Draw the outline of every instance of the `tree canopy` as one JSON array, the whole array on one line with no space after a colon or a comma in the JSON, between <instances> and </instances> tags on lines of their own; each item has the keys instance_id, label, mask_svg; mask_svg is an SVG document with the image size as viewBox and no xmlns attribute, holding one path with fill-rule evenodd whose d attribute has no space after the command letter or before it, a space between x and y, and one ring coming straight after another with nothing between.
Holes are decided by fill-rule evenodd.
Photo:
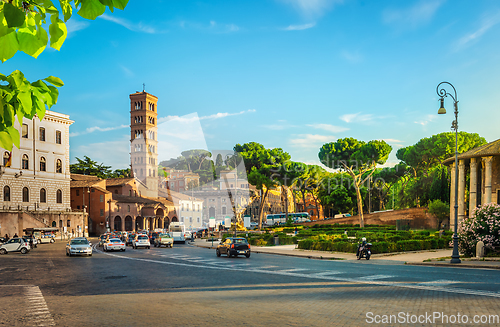
<instances>
[{"instance_id":1,"label":"tree canopy","mask_svg":"<svg viewBox=\"0 0 500 327\"><path fill-rule=\"evenodd\" d=\"M112 13L115 8L124 9L129 0L59 0L59 9L49 0L0 0L0 60L4 62L13 57L19 50L35 58L36 58L44 51L48 44L54 49L59 51L66 38L67 32L66 22L72 17L73 10L77 10L77 14L84 18L93 20L104 13L107 6ZM21 71L15 70L9 75L0 74L0 146L5 149L11 151L13 145L20 147L19 133L14 127L15 117L22 123L23 116L31 120L36 115L41 121L44 117L46 108L50 108L57 103L59 92L57 88L64 85L61 79L51 76L30 83Z\"/></svg>"}]
</instances>

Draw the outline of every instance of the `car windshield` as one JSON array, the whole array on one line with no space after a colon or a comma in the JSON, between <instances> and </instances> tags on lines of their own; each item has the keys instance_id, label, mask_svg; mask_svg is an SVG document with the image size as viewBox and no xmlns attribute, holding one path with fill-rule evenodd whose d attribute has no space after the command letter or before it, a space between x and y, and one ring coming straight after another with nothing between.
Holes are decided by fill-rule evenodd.
<instances>
[{"instance_id":1,"label":"car windshield","mask_svg":"<svg viewBox=\"0 0 500 327\"><path fill-rule=\"evenodd\" d=\"M237 239L233 239L233 243L240 244L247 244L247 240L243 238L239 238Z\"/></svg>"},{"instance_id":2,"label":"car windshield","mask_svg":"<svg viewBox=\"0 0 500 327\"><path fill-rule=\"evenodd\" d=\"M164 234L160 234L160 237L164 237L168 238L172 237L167 233L162 233Z\"/></svg>"},{"instance_id":3,"label":"car windshield","mask_svg":"<svg viewBox=\"0 0 500 327\"><path fill-rule=\"evenodd\" d=\"M81 240L83 239L78 240L76 239L71 241L71 245L87 245L89 244L87 240Z\"/></svg>"},{"instance_id":4,"label":"car windshield","mask_svg":"<svg viewBox=\"0 0 500 327\"><path fill-rule=\"evenodd\" d=\"M149 237L145 236L142 235L137 238L140 240L147 240L148 238Z\"/></svg>"},{"instance_id":5,"label":"car windshield","mask_svg":"<svg viewBox=\"0 0 500 327\"><path fill-rule=\"evenodd\" d=\"M117 243L121 243L121 240L117 239L111 239L110 242Z\"/></svg>"}]
</instances>

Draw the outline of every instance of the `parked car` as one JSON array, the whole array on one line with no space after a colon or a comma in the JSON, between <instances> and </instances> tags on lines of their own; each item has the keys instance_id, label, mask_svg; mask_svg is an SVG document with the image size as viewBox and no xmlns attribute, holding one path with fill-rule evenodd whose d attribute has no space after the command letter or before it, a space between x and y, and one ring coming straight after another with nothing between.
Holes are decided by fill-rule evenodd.
<instances>
[{"instance_id":1,"label":"parked car","mask_svg":"<svg viewBox=\"0 0 500 327\"><path fill-rule=\"evenodd\" d=\"M174 241L170 234L166 233L160 233L156 239L155 237L154 246L157 247L161 247L163 244L164 246L172 248L173 246Z\"/></svg>"},{"instance_id":2,"label":"parked car","mask_svg":"<svg viewBox=\"0 0 500 327\"><path fill-rule=\"evenodd\" d=\"M79 237L77 238L71 239L69 243L66 244L66 255L68 256L79 255L85 255L92 256L92 252L91 243L84 237Z\"/></svg>"},{"instance_id":3,"label":"parked car","mask_svg":"<svg viewBox=\"0 0 500 327\"><path fill-rule=\"evenodd\" d=\"M6 242L7 240L8 239L4 237L0 237L0 244L2 244Z\"/></svg>"},{"instance_id":4,"label":"parked car","mask_svg":"<svg viewBox=\"0 0 500 327\"><path fill-rule=\"evenodd\" d=\"M100 236L98 246L101 247L102 247L108 238L108 235L104 234Z\"/></svg>"},{"instance_id":5,"label":"parked car","mask_svg":"<svg viewBox=\"0 0 500 327\"><path fill-rule=\"evenodd\" d=\"M198 238L200 238L204 235L202 234L208 235L209 230L207 229L209 228L203 227L201 228L199 228L196 232L197 239Z\"/></svg>"},{"instance_id":6,"label":"parked car","mask_svg":"<svg viewBox=\"0 0 500 327\"><path fill-rule=\"evenodd\" d=\"M18 238L14 238L10 239L6 242L0 246L0 254L6 254L10 252L22 252L20 253L25 254L30 251L30 247L28 242L22 238L16 237Z\"/></svg>"},{"instance_id":7,"label":"parked car","mask_svg":"<svg viewBox=\"0 0 500 327\"><path fill-rule=\"evenodd\" d=\"M135 250L136 249L140 247L144 247L150 249L150 244L151 246L149 239L147 235L145 235L139 234L134 240L132 246Z\"/></svg>"},{"instance_id":8,"label":"parked car","mask_svg":"<svg viewBox=\"0 0 500 327\"><path fill-rule=\"evenodd\" d=\"M126 246L125 244L121 239L117 238L110 238L109 240L104 243L103 248L104 251L124 251L126 250Z\"/></svg>"},{"instance_id":9,"label":"parked car","mask_svg":"<svg viewBox=\"0 0 500 327\"><path fill-rule=\"evenodd\" d=\"M46 235L41 235L41 237L42 238L38 239L38 244L50 243L54 243L55 242L55 238L54 234L44 234Z\"/></svg>"},{"instance_id":10,"label":"parked car","mask_svg":"<svg viewBox=\"0 0 500 327\"><path fill-rule=\"evenodd\" d=\"M248 259L250 256L250 245L245 238L239 237L236 238L232 237L225 239L220 242L216 249L216 254L219 258L222 254L226 254L228 258L232 256L245 255Z\"/></svg>"}]
</instances>

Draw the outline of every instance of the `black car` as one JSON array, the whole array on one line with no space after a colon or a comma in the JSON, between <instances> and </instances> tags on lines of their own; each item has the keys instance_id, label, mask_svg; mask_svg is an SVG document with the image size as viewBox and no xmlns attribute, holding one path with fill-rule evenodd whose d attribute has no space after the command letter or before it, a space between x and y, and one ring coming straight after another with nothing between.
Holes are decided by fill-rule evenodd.
<instances>
[{"instance_id":1,"label":"black car","mask_svg":"<svg viewBox=\"0 0 500 327\"><path fill-rule=\"evenodd\" d=\"M216 249L216 254L219 258L222 254L226 254L228 258L233 256L237 257L239 255L245 255L248 259L250 256L250 246L245 238L237 237L235 238L233 237L222 240Z\"/></svg>"}]
</instances>

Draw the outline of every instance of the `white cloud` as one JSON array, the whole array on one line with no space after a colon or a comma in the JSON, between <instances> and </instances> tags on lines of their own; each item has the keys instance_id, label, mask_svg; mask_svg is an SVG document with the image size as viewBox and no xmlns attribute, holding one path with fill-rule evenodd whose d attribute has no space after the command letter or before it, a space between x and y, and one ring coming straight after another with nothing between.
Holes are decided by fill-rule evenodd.
<instances>
[{"instance_id":1,"label":"white cloud","mask_svg":"<svg viewBox=\"0 0 500 327\"><path fill-rule=\"evenodd\" d=\"M235 113L218 113L206 116L198 117L196 112L195 115L197 116L188 115L180 117L178 116L170 116L162 117L157 120L158 124L175 119L177 119L180 121L184 122L197 120L214 119L218 119L232 116L241 115L247 113L252 113L257 111L254 109L248 109L250 110L245 110Z\"/></svg>"},{"instance_id":2,"label":"white cloud","mask_svg":"<svg viewBox=\"0 0 500 327\"><path fill-rule=\"evenodd\" d=\"M115 17L116 16L110 16L106 14L102 15L98 17L101 18L105 20L113 22L126 28L132 31L145 33L152 34L158 33L158 31L153 27L148 26L144 25L140 22L136 24L132 23L127 20Z\"/></svg>"},{"instance_id":3,"label":"white cloud","mask_svg":"<svg viewBox=\"0 0 500 327\"><path fill-rule=\"evenodd\" d=\"M304 30L309 29L315 26L317 24L314 22L312 23L305 24L299 25L289 25L288 27L284 28L282 29L286 31L291 31Z\"/></svg>"},{"instance_id":4,"label":"white cloud","mask_svg":"<svg viewBox=\"0 0 500 327\"><path fill-rule=\"evenodd\" d=\"M337 133L343 132L349 130L349 128L340 126L336 126L328 124L308 124L307 126L312 128L325 130L330 132Z\"/></svg>"},{"instance_id":5,"label":"white cloud","mask_svg":"<svg viewBox=\"0 0 500 327\"><path fill-rule=\"evenodd\" d=\"M353 114L345 114L339 117L339 118L347 123L356 122L364 122L369 121L373 119L373 115L369 114L366 114L357 113Z\"/></svg>"},{"instance_id":6,"label":"white cloud","mask_svg":"<svg viewBox=\"0 0 500 327\"><path fill-rule=\"evenodd\" d=\"M126 76L131 77L135 76L135 75L129 68L122 65L119 65L119 66L125 74Z\"/></svg>"},{"instance_id":7,"label":"white cloud","mask_svg":"<svg viewBox=\"0 0 500 327\"><path fill-rule=\"evenodd\" d=\"M104 127L104 128L97 126L87 128L85 131L81 132L73 132L68 136L73 137L88 134L92 133L96 131L103 132L115 130L125 128L129 128L130 126L131 125L126 125L125 124L121 125L112 127Z\"/></svg>"},{"instance_id":8,"label":"white cloud","mask_svg":"<svg viewBox=\"0 0 500 327\"><path fill-rule=\"evenodd\" d=\"M362 61L363 60L363 56L357 52L352 52L345 50L341 52L341 56L345 59L351 63L358 63Z\"/></svg>"},{"instance_id":9,"label":"white cloud","mask_svg":"<svg viewBox=\"0 0 500 327\"><path fill-rule=\"evenodd\" d=\"M396 139L386 138L388 139L383 139L383 141L385 141L387 143L391 145L398 146L402 146L403 141L401 141Z\"/></svg>"},{"instance_id":10,"label":"white cloud","mask_svg":"<svg viewBox=\"0 0 500 327\"><path fill-rule=\"evenodd\" d=\"M67 32L69 37L72 33L73 33L77 31L82 30L86 28L90 25L90 23L86 21L80 21L72 19L70 19L66 24Z\"/></svg>"},{"instance_id":11,"label":"white cloud","mask_svg":"<svg viewBox=\"0 0 500 327\"><path fill-rule=\"evenodd\" d=\"M500 13L494 14L496 15L486 17L482 20L481 25L478 29L465 35L459 39L456 43L456 50L459 50L469 45L478 39L483 35L489 30L500 22Z\"/></svg>"},{"instance_id":12,"label":"white cloud","mask_svg":"<svg viewBox=\"0 0 500 327\"><path fill-rule=\"evenodd\" d=\"M424 1L422 0L411 7L406 9L386 9L383 13L383 21L387 24L396 24L399 26L405 26L413 28L417 27L421 25L425 24L430 21L436 12L439 8L445 1L443 0ZM399 3L405 3L404 1Z\"/></svg>"},{"instance_id":13,"label":"white cloud","mask_svg":"<svg viewBox=\"0 0 500 327\"><path fill-rule=\"evenodd\" d=\"M415 121L416 124L421 124L419 125L425 126L429 123L433 121L437 118L437 115L429 114L423 117L425 118L421 119L423 120Z\"/></svg>"},{"instance_id":14,"label":"white cloud","mask_svg":"<svg viewBox=\"0 0 500 327\"><path fill-rule=\"evenodd\" d=\"M343 0L278 0L281 2L291 6L300 13L304 16L309 18L312 17L319 17L323 15L328 11L333 8L335 4L340 4L344 2Z\"/></svg>"},{"instance_id":15,"label":"white cloud","mask_svg":"<svg viewBox=\"0 0 500 327\"><path fill-rule=\"evenodd\" d=\"M333 136L329 136L313 134L301 134L296 136L298 138L290 139L290 141L289 141L291 145L299 147L312 147L316 148L321 145L328 142L333 142L337 139Z\"/></svg>"}]
</instances>

